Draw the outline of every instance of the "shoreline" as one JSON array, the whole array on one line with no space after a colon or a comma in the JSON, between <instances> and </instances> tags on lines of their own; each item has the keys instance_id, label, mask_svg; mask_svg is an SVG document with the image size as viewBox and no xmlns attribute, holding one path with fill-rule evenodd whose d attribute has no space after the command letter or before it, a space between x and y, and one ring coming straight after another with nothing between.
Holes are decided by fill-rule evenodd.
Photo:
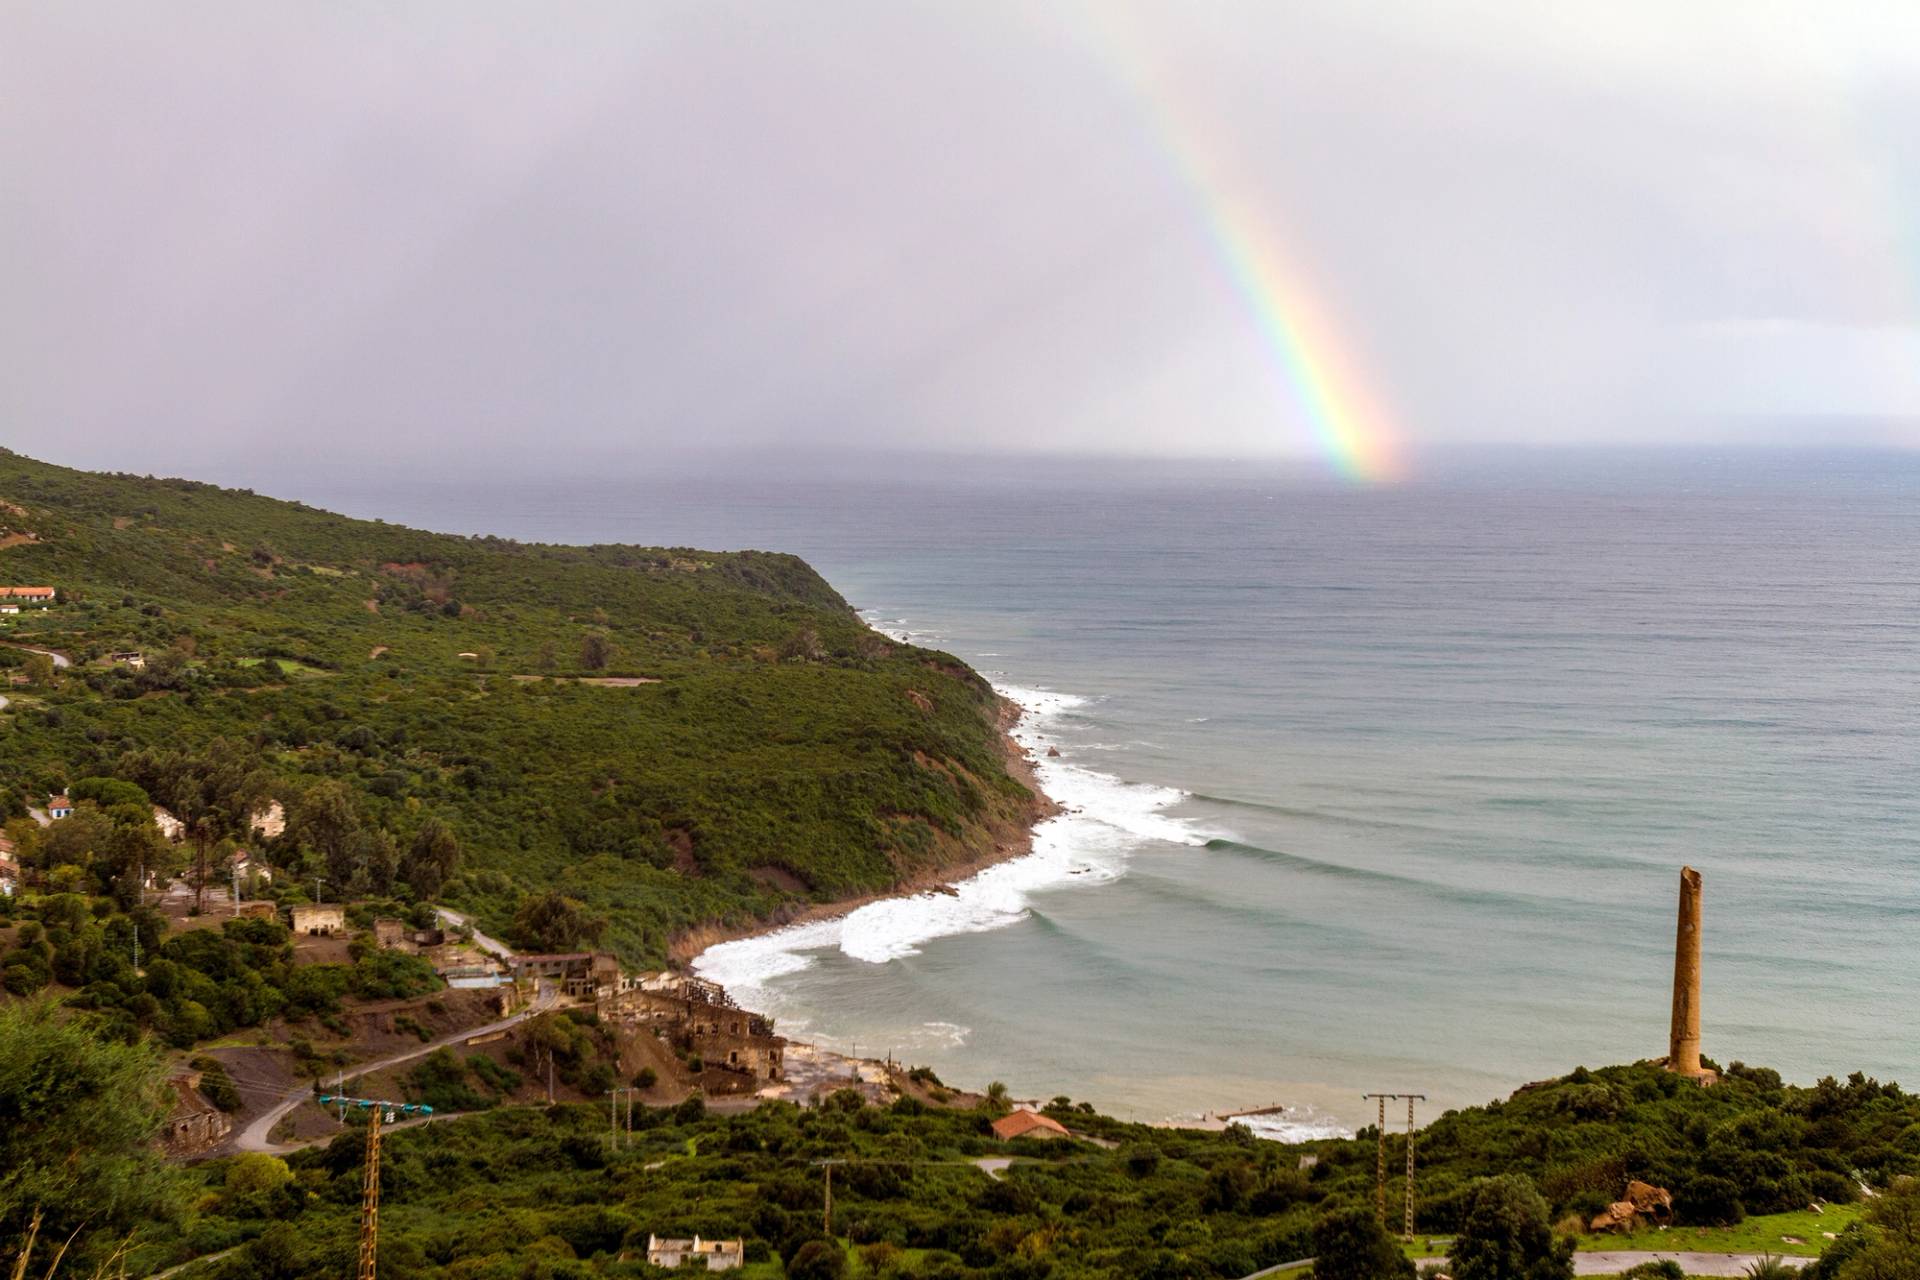
<instances>
[{"instance_id":1,"label":"shoreline","mask_svg":"<svg viewBox=\"0 0 1920 1280\"><path fill-rule=\"evenodd\" d=\"M992 852L909 876L887 888L828 902L786 904L758 920L738 925L714 923L684 930L669 939L667 955L670 970L688 973L701 953L723 943L770 935L788 928L840 918L875 902L941 892L954 893L954 885L990 868L1032 854L1037 826L1063 811L1063 806L1040 787L1035 760L1011 733L1026 713L1020 705L996 689L997 725L1006 771L1028 789L1032 797L1015 828L1001 815L990 816L983 824L995 839Z\"/></svg>"}]
</instances>

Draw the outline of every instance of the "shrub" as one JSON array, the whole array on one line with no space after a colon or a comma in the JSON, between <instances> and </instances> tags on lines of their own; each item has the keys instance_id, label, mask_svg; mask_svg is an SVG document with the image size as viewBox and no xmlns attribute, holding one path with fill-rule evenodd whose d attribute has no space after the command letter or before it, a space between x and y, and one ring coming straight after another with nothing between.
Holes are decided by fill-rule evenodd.
<instances>
[{"instance_id":1,"label":"shrub","mask_svg":"<svg viewBox=\"0 0 1920 1280\"><path fill-rule=\"evenodd\" d=\"M1450 1255L1456 1280L1571 1280L1573 1273L1573 1241L1555 1238L1550 1226L1548 1206L1525 1175L1508 1174L1475 1183Z\"/></svg>"},{"instance_id":2,"label":"shrub","mask_svg":"<svg viewBox=\"0 0 1920 1280\"><path fill-rule=\"evenodd\" d=\"M1413 1265L1381 1225L1375 1213L1369 1209L1353 1208L1326 1215L1317 1221L1313 1230L1313 1245L1316 1258L1312 1274L1315 1280L1410 1280L1415 1274Z\"/></svg>"}]
</instances>

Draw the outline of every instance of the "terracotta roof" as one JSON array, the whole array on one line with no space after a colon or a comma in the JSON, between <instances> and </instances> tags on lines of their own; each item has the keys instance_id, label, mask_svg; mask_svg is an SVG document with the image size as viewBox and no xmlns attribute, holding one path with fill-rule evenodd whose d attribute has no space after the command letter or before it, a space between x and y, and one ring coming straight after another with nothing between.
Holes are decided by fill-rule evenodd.
<instances>
[{"instance_id":1,"label":"terracotta roof","mask_svg":"<svg viewBox=\"0 0 1920 1280\"><path fill-rule=\"evenodd\" d=\"M0 587L0 598L48 598L56 594L55 589L51 587L38 587L25 586L21 587Z\"/></svg>"},{"instance_id":2,"label":"terracotta roof","mask_svg":"<svg viewBox=\"0 0 1920 1280\"><path fill-rule=\"evenodd\" d=\"M1062 1125L1048 1117L1024 1109L1015 1111L993 1123L992 1128L996 1137L1004 1141L1031 1134L1038 1130L1057 1137L1071 1136Z\"/></svg>"},{"instance_id":3,"label":"terracotta roof","mask_svg":"<svg viewBox=\"0 0 1920 1280\"><path fill-rule=\"evenodd\" d=\"M72 804L68 796L63 794L50 796L48 804L48 808L71 808Z\"/></svg>"}]
</instances>

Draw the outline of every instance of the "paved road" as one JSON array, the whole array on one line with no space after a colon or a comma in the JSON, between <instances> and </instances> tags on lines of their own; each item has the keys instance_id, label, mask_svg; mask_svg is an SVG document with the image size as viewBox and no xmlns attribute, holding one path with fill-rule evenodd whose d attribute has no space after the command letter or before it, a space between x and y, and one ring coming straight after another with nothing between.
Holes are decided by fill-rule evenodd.
<instances>
[{"instance_id":1,"label":"paved road","mask_svg":"<svg viewBox=\"0 0 1920 1280\"><path fill-rule=\"evenodd\" d=\"M476 927L473 934L474 943L484 950L495 953L503 960L510 960L514 954L511 948L502 942L482 933ZM461 925L470 923L469 918L462 913L446 908L436 908L436 913L444 926L457 929Z\"/></svg>"},{"instance_id":2,"label":"paved road","mask_svg":"<svg viewBox=\"0 0 1920 1280\"><path fill-rule=\"evenodd\" d=\"M466 1039L508 1029L534 1015L554 1007L559 997L552 988L543 986L530 1006L518 1013L486 1025L461 1030L441 1037L404 1052L357 1065L348 1076L349 1080L405 1063ZM232 1137L230 1144L234 1150L284 1153L299 1149L307 1143L274 1144L268 1136L273 1127L297 1106L313 1098L312 1084L303 1084L293 1089Z\"/></svg>"},{"instance_id":3,"label":"paved road","mask_svg":"<svg viewBox=\"0 0 1920 1280\"><path fill-rule=\"evenodd\" d=\"M1762 1255L1664 1251L1581 1251L1574 1254L1575 1275L1616 1275L1634 1266L1650 1261L1671 1260L1677 1262L1688 1277L1743 1277ZM1806 1257L1781 1257L1781 1261L1790 1267L1801 1268L1814 1261Z\"/></svg>"},{"instance_id":4,"label":"paved road","mask_svg":"<svg viewBox=\"0 0 1920 1280\"><path fill-rule=\"evenodd\" d=\"M246 1246L234 1246L227 1249L201 1256L153 1274L147 1280L165 1280L189 1268L204 1263L208 1263L222 1259L236 1252Z\"/></svg>"},{"instance_id":5,"label":"paved road","mask_svg":"<svg viewBox=\"0 0 1920 1280\"><path fill-rule=\"evenodd\" d=\"M13 645L11 646L32 653L48 656L56 669L66 669L71 667L71 659L65 655L53 650L24 645Z\"/></svg>"},{"instance_id":6,"label":"paved road","mask_svg":"<svg viewBox=\"0 0 1920 1280\"><path fill-rule=\"evenodd\" d=\"M1575 1252L1574 1257L1574 1274L1584 1276L1613 1276L1641 1263L1671 1259L1678 1263L1689 1277L1743 1277L1762 1255L1659 1251L1616 1251ZM1241 1280L1260 1280L1311 1265L1315 1260L1310 1257L1286 1262L1251 1273ZM1794 1268L1802 1268L1814 1260L1806 1257L1784 1257L1779 1260ZM1422 1259L1416 1264L1423 1266L1435 1259Z\"/></svg>"}]
</instances>

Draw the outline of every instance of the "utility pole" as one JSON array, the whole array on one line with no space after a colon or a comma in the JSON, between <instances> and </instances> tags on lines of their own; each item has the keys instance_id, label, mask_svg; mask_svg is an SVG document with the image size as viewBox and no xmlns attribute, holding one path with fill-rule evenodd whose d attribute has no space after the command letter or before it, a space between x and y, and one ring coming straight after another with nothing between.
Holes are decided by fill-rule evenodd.
<instances>
[{"instance_id":1,"label":"utility pole","mask_svg":"<svg viewBox=\"0 0 1920 1280\"><path fill-rule=\"evenodd\" d=\"M619 1137L616 1101L618 1090L610 1087L609 1091L610 1149L617 1149L619 1142Z\"/></svg>"},{"instance_id":2,"label":"utility pole","mask_svg":"<svg viewBox=\"0 0 1920 1280\"><path fill-rule=\"evenodd\" d=\"M1384 1230L1387 1221L1386 1206L1386 1156L1385 1105L1388 1100L1405 1100L1408 1106L1407 1127L1407 1171L1405 1192L1404 1237L1411 1239L1414 1227L1414 1101L1425 1100L1425 1095L1386 1093L1368 1093L1363 1098L1378 1101L1376 1194L1376 1209L1379 1222Z\"/></svg>"},{"instance_id":3,"label":"utility pole","mask_svg":"<svg viewBox=\"0 0 1920 1280\"><path fill-rule=\"evenodd\" d=\"M845 1161L835 1159L825 1159L812 1162L823 1166L825 1177L825 1187L823 1217L823 1228L828 1237L832 1237L832 1170L835 1165Z\"/></svg>"},{"instance_id":4,"label":"utility pole","mask_svg":"<svg viewBox=\"0 0 1920 1280\"><path fill-rule=\"evenodd\" d=\"M380 1139L383 1106L375 1104L370 1113L364 1172L363 1198L358 1273L358 1280L376 1280L378 1221Z\"/></svg>"},{"instance_id":5,"label":"utility pole","mask_svg":"<svg viewBox=\"0 0 1920 1280\"><path fill-rule=\"evenodd\" d=\"M241 898L238 861L237 857L230 861L231 881L232 881L231 898L233 914L237 915Z\"/></svg>"},{"instance_id":6,"label":"utility pole","mask_svg":"<svg viewBox=\"0 0 1920 1280\"><path fill-rule=\"evenodd\" d=\"M383 1118L390 1120L395 1113L411 1113L430 1117L434 1108L423 1104L407 1104L322 1093L317 1101L323 1106L338 1103L344 1112L348 1104L370 1111L364 1167L362 1216L357 1280L376 1280L381 1134Z\"/></svg>"},{"instance_id":7,"label":"utility pole","mask_svg":"<svg viewBox=\"0 0 1920 1280\"><path fill-rule=\"evenodd\" d=\"M626 1091L626 1145L630 1148L632 1144L634 1095L635 1089L629 1087Z\"/></svg>"}]
</instances>

